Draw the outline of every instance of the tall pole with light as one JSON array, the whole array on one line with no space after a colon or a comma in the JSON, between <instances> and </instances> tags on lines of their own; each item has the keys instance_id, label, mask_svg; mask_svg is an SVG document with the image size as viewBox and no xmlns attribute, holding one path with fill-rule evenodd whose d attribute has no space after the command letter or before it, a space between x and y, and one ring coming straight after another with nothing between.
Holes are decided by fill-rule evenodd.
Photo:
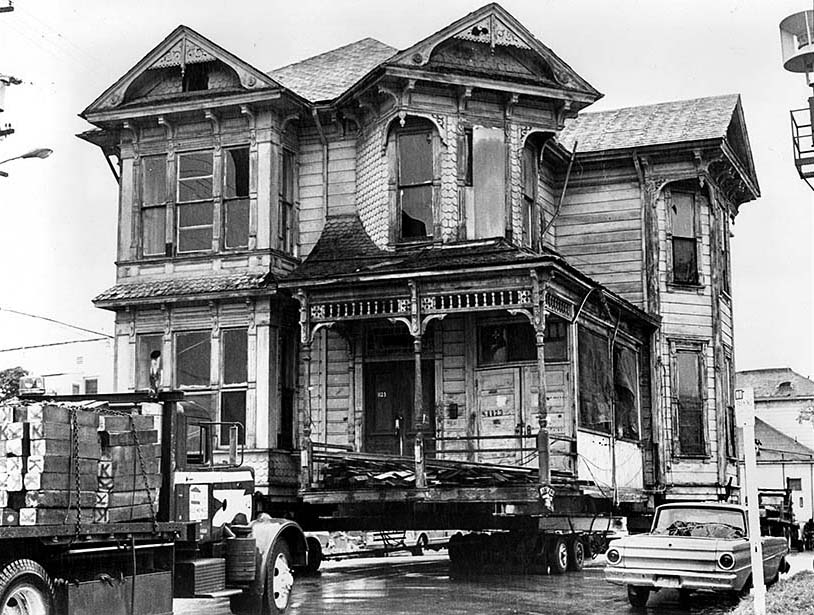
<instances>
[{"instance_id":1,"label":"tall pole with light","mask_svg":"<svg viewBox=\"0 0 814 615\"><path fill-rule=\"evenodd\" d=\"M53 150L46 148L37 148L20 155L16 156L0 161L0 165L11 161L20 159L37 158L42 159L46 158L52 154ZM0 170L0 177L8 177L8 173Z\"/></svg>"},{"instance_id":2,"label":"tall pole with light","mask_svg":"<svg viewBox=\"0 0 814 615\"><path fill-rule=\"evenodd\" d=\"M807 84L814 89L814 20L814 10L806 10L786 17L780 24L780 30L783 65L787 71L806 75ZM814 133L811 128L814 124L814 91L808 99L809 108L790 111L795 164L799 175L814 190Z\"/></svg>"}]
</instances>

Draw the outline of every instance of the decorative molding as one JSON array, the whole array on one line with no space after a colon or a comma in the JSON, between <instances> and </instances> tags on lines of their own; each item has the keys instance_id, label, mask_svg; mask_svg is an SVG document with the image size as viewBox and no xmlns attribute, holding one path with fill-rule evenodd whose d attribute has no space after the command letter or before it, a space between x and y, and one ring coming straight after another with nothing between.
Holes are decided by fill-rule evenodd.
<instances>
[{"instance_id":1,"label":"decorative molding","mask_svg":"<svg viewBox=\"0 0 814 615\"><path fill-rule=\"evenodd\" d=\"M246 104L242 104L240 107L240 113L247 118L247 122L249 133L250 142L251 146L255 146L257 141L256 126L256 116L250 105Z\"/></svg>"},{"instance_id":2,"label":"decorative molding","mask_svg":"<svg viewBox=\"0 0 814 615\"><path fill-rule=\"evenodd\" d=\"M453 35L454 38L489 45L493 54L496 46L509 46L524 49L530 49L530 46L524 41L506 24L494 14L490 14L474 24L467 25L464 29Z\"/></svg>"},{"instance_id":3,"label":"decorative molding","mask_svg":"<svg viewBox=\"0 0 814 615\"><path fill-rule=\"evenodd\" d=\"M175 128L173 124L163 115L159 115L157 119L157 123L165 128L166 137L167 143L167 148L170 153L175 149Z\"/></svg>"},{"instance_id":4,"label":"decorative molding","mask_svg":"<svg viewBox=\"0 0 814 615\"><path fill-rule=\"evenodd\" d=\"M131 135L131 144L133 148L134 158L137 161L140 157L139 145L140 139L140 130L138 126L128 121L124 121L122 124L122 130L129 132Z\"/></svg>"},{"instance_id":5,"label":"decorative molding","mask_svg":"<svg viewBox=\"0 0 814 615\"><path fill-rule=\"evenodd\" d=\"M459 89L457 101L458 114L465 112L467 109L469 100L471 99L473 93L473 89L470 85Z\"/></svg>"},{"instance_id":6,"label":"decorative molding","mask_svg":"<svg viewBox=\"0 0 814 615\"><path fill-rule=\"evenodd\" d=\"M216 113L211 110L204 110L204 117L212 124L213 140L214 149L216 153L220 151L221 147L221 123Z\"/></svg>"},{"instance_id":7,"label":"decorative molding","mask_svg":"<svg viewBox=\"0 0 814 615\"><path fill-rule=\"evenodd\" d=\"M280 124L280 133L283 134L287 131L289 123L294 121L298 121L301 119L299 113L293 113L285 116Z\"/></svg>"},{"instance_id":8,"label":"decorative molding","mask_svg":"<svg viewBox=\"0 0 814 615\"><path fill-rule=\"evenodd\" d=\"M392 111L385 116L380 126L380 132L379 139L381 155L386 155L387 151L388 136L392 122L398 119L402 128L408 117L420 117L431 121L435 126L438 131L441 142L446 148L448 145L447 125L448 119L447 115L429 113L404 109L396 111Z\"/></svg>"},{"instance_id":9,"label":"decorative molding","mask_svg":"<svg viewBox=\"0 0 814 615\"><path fill-rule=\"evenodd\" d=\"M147 69L157 69L177 66L181 67L182 75L185 70L185 66L188 64L208 62L216 60L215 56L210 53L199 45L184 36L151 65Z\"/></svg>"}]
</instances>

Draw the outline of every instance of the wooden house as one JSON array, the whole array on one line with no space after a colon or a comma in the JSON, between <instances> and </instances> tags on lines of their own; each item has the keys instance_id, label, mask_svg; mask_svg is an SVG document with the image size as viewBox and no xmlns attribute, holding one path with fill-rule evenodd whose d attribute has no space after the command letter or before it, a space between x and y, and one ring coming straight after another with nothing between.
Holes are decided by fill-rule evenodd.
<instances>
[{"instance_id":1,"label":"wooden house","mask_svg":"<svg viewBox=\"0 0 814 615\"><path fill-rule=\"evenodd\" d=\"M301 497L315 504L434 498L526 502L556 486L563 505L582 494L637 508L665 499L729 497L738 484L734 444L729 228L740 206L759 195L739 96L721 96L591 114L582 111L602 95L502 8L490 3L403 51L368 38L265 74L189 29L181 26L83 112L98 129L81 135L119 160L120 212L117 284L96 298L97 306L116 311L116 384L122 390L145 387L145 361L154 350L161 350L165 385L184 389L220 420L244 422L246 444L264 490L282 497L299 471ZM502 480L513 487L533 470L537 480L518 497L493 487ZM393 496L368 487L380 480L399 485ZM351 472L348 459L373 467L394 472ZM404 469L413 455L438 470L428 478L425 465ZM482 479L472 468L495 469L487 490ZM463 492L454 481L466 474L474 490Z\"/></svg>"}]
</instances>

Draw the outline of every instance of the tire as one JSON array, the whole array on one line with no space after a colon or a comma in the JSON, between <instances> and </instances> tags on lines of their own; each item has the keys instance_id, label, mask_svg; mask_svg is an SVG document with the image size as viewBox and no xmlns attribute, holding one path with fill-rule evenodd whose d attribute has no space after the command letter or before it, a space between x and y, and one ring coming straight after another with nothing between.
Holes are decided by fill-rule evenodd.
<instances>
[{"instance_id":1,"label":"tire","mask_svg":"<svg viewBox=\"0 0 814 615\"><path fill-rule=\"evenodd\" d=\"M324 558L321 544L318 538L314 536L307 536L306 541L308 551L307 556L307 564L303 571L307 574L312 575L317 573Z\"/></svg>"},{"instance_id":2,"label":"tire","mask_svg":"<svg viewBox=\"0 0 814 615\"><path fill-rule=\"evenodd\" d=\"M567 542L565 538L561 536L555 536L550 540L548 558L549 567L552 574L563 574L569 569L569 550Z\"/></svg>"},{"instance_id":3,"label":"tire","mask_svg":"<svg viewBox=\"0 0 814 615\"><path fill-rule=\"evenodd\" d=\"M423 555L429 544L428 538L426 534L422 533L419 537L411 551L412 556L419 556Z\"/></svg>"},{"instance_id":4,"label":"tire","mask_svg":"<svg viewBox=\"0 0 814 615\"><path fill-rule=\"evenodd\" d=\"M54 615L55 611L54 586L48 575L41 565L32 560L22 559L7 563L0 572L0 613L20 613L28 615Z\"/></svg>"},{"instance_id":5,"label":"tire","mask_svg":"<svg viewBox=\"0 0 814 615\"><path fill-rule=\"evenodd\" d=\"M586 552L584 543L580 537L574 536L568 542L568 570L580 572L584 566Z\"/></svg>"},{"instance_id":6,"label":"tire","mask_svg":"<svg viewBox=\"0 0 814 615\"><path fill-rule=\"evenodd\" d=\"M636 608L644 608L648 600L650 593L650 588L628 585L627 588L628 599L631 605Z\"/></svg>"},{"instance_id":7,"label":"tire","mask_svg":"<svg viewBox=\"0 0 814 615\"><path fill-rule=\"evenodd\" d=\"M268 561L266 573L265 604L268 613L272 615L279 615L285 613L289 605L293 583L293 572L289 547L283 539L277 541L272 550Z\"/></svg>"}]
</instances>

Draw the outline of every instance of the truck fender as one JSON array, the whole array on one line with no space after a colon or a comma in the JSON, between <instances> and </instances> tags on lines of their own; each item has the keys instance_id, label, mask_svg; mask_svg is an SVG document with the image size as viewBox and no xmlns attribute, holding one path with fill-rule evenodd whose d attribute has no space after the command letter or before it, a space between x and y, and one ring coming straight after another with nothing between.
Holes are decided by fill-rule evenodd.
<instances>
[{"instance_id":1,"label":"truck fender","mask_svg":"<svg viewBox=\"0 0 814 615\"><path fill-rule=\"evenodd\" d=\"M292 567L305 567L307 559L307 546L304 532L297 523L286 519L278 518L273 518L266 513L262 513L250 524L256 544L256 572L254 580L244 593L245 598L258 601L262 599L265 589L265 583L269 556L278 540L286 540L292 559Z\"/></svg>"}]
</instances>

